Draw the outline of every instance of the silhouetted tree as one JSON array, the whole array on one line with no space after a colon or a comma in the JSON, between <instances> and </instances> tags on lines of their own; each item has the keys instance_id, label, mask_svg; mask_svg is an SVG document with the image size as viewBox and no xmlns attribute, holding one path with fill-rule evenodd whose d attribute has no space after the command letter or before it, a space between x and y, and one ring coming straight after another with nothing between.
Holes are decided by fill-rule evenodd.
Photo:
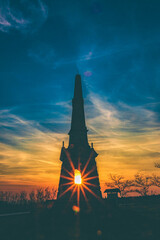
<instances>
[{"instance_id":1,"label":"silhouetted tree","mask_svg":"<svg viewBox=\"0 0 160 240\"><path fill-rule=\"evenodd\" d=\"M43 188L39 188L38 190L37 188L36 198L37 196L37 201L41 203L44 202L45 199L44 192Z\"/></svg>"},{"instance_id":2,"label":"silhouetted tree","mask_svg":"<svg viewBox=\"0 0 160 240\"><path fill-rule=\"evenodd\" d=\"M8 191L4 192L4 196L3 194L4 198L4 201L9 202L13 201L12 200L12 196L13 196L12 192L9 191L7 192Z\"/></svg>"},{"instance_id":3,"label":"silhouetted tree","mask_svg":"<svg viewBox=\"0 0 160 240\"><path fill-rule=\"evenodd\" d=\"M46 201L47 200L51 200L55 199L57 194L57 190L53 187L52 188L46 187L44 190L44 200Z\"/></svg>"},{"instance_id":4,"label":"silhouetted tree","mask_svg":"<svg viewBox=\"0 0 160 240\"><path fill-rule=\"evenodd\" d=\"M35 191L32 190L29 194L29 199L32 203L36 202L36 195Z\"/></svg>"},{"instance_id":5,"label":"silhouetted tree","mask_svg":"<svg viewBox=\"0 0 160 240\"><path fill-rule=\"evenodd\" d=\"M152 185L159 187L160 187L160 176L157 176L153 174L151 178Z\"/></svg>"},{"instance_id":6,"label":"silhouetted tree","mask_svg":"<svg viewBox=\"0 0 160 240\"><path fill-rule=\"evenodd\" d=\"M48 187L47 186L44 190L44 197L45 201L48 200L50 200L52 198L50 188Z\"/></svg>"},{"instance_id":7,"label":"silhouetted tree","mask_svg":"<svg viewBox=\"0 0 160 240\"><path fill-rule=\"evenodd\" d=\"M160 163L156 162L155 161L154 165L156 168L160 168Z\"/></svg>"},{"instance_id":8,"label":"silhouetted tree","mask_svg":"<svg viewBox=\"0 0 160 240\"><path fill-rule=\"evenodd\" d=\"M141 173L137 173L135 176L134 183L134 185L136 188L134 191L138 193L142 196L144 196L148 195L149 191L149 188L153 185L151 179L151 177L150 176L146 176Z\"/></svg>"},{"instance_id":9,"label":"silhouetted tree","mask_svg":"<svg viewBox=\"0 0 160 240\"><path fill-rule=\"evenodd\" d=\"M119 188L121 192L121 195L122 197L127 196L128 193L137 193L141 195L141 196L145 196L149 194L150 188L151 186L155 186L160 187L160 177L155 175L149 176L147 174L147 176L141 173L137 173L134 177L134 179L132 180L127 180L123 178L125 177L118 175L110 175L110 177L111 181L104 184L108 187L111 188Z\"/></svg>"},{"instance_id":10,"label":"silhouetted tree","mask_svg":"<svg viewBox=\"0 0 160 240\"><path fill-rule=\"evenodd\" d=\"M0 191L0 201L4 201L4 192L2 191Z\"/></svg>"},{"instance_id":11,"label":"silhouetted tree","mask_svg":"<svg viewBox=\"0 0 160 240\"><path fill-rule=\"evenodd\" d=\"M53 187L52 186L51 193L52 195L52 199L56 199L57 195L57 190Z\"/></svg>"},{"instance_id":12,"label":"silhouetted tree","mask_svg":"<svg viewBox=\"0 0 160 240\"><path fill-rule=\"evenodd\" d=\"M123 197L127 195L127 193L128 193L132 190L130 189L134 184L133 180L125 180L123 176L119 175L114 175L110 174L110 176L111 182L109 182L105 183L106 186L110 188L119 188L121 192L121 196Z\"/></svg>"},{"instance_id":13,"label":"silhouetted tree","mask_svg":"<svg viewBox=\"0 0 160 240\"><path fill-rule=\"evenodd\" d=\"M20 202L23 204L27 202L27 192L25 191L21 191L20 194Z\"/></svg>"},{"instance_id":14,"label":"silhouetted tree","mask_svg":"<svg viewBox=\"0 0 160 240\"><path fill-rule=\"evenodd\" d=\"M45 202L46 200L50 200L55 199L57 194L57 190L53 187L52 188L48 187L44 188L40 188L35 191L32 190L32 191L27 194L27 192L26 191L22 191L19 193L15 193L7 191L0 191L0 201L11 202L18 204L19 203L24 204L29 201L33 203L34 202Z\"/></svg>"},{"instance_id":15,"label":"silhouetted tree","mask_svg":"<svg viewBox=\"0 0 160 240\"><path fill-rule=\"evenodd\" d=\"M14 193L12 197L14 203L19 203L20 201L20 193Z\"/></svg>"}]
</instances>

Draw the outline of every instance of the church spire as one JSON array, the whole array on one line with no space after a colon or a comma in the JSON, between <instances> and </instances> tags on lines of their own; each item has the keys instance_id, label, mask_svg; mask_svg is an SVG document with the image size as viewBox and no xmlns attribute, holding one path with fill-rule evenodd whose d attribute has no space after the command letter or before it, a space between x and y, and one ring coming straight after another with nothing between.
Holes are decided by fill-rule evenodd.
<instances>
[{"instance_id":1,"label":"church spire","mask_svg":"<svg viewBox=\"0 0 160 240\"><path fill-rule=\"evenodd\" d=\"M60 158L62 162L61 173L60 177L58 193L57 197L62 199L67 200L72 198L72 204L80 204L80 198L82 202L87 199L92 201L96 198L93 197L101 198L101 195L99 179L96 162L95 158L99 155L96 152L93 147L93 143L90 148L88 143L87 132L86 124L85 123L84 104L82 90L81 76L78 73L75 78L74 96L72 100L72 113L71 128L69 134L69 145L66 149L63 142ZM80 188L76 188L75 183L75 179L76 173L75 175L76 170L80 173L80 175L84 181ZM88 184L88 187L83 187L83 184ZM73 189L71 184L74 182L73 187ZM83 176L88 176L88 178ZM84 182L87 181L87 183Z\"/></svg>"},{"instance_id":2,"label":"church spire","mask_svg":"<svg viewBox=\"0 0 160 240\"><path fill-rule=\"evenodd\" d=\"M81 77L78 73L75 78L75 85L74 92L74 96L72 100L72 114L71 129L69 133L70 136L69 141L69 146L82 147L88 147L87 128L86 129L84 110L84 104L82 91L81 78Z\"/></svg>"}]
</instances>

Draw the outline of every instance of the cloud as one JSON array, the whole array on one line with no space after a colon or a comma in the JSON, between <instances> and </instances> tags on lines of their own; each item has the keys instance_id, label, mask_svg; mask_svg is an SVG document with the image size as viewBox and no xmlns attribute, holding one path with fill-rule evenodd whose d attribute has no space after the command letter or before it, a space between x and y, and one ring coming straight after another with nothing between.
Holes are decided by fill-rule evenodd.
<instances>
[{"instance_id":1,"label":"cloud","mask_svg":"<svg viewBox=\"0 0 160 240\"><path fill-rule=\"evenodd\" d=\"M85 100L86 123L89 130L89 142L93 142L95 150L99 153L97 160L97 164L102 186L106 179L106 175L110 173L116 173L124 175L128 177L132 176L138 171L147 171L152 172L156 171L154 166L154 162L158 162L160 158L159 145L159 137L160 131L155 112L145 106L130 106L121 102L114 104L109 102L108 99L92 92L91 91ZM68 110L64 113L53 112L52 116L45 121L40 119L36 120L27 120L19 115L14 113L12 109L0 110L0 128L1 132L0 147L0 160L1 168L0 175L3 176L4 181L14 184L21 183L30 185L49 184L58 185L61 163L59 160L61 146L61 142L65 139L65 145L68 141L67 130L57 131L57 129L70 124L70 120L69 111L71 106L69 102L58 102L53 104L59 108L63 107Z\"/></svg>"},{"instance_id":2,"label":"cloud","mask_svg":"<svg viewBox=\"0 0 160 240\"><path fill-rule=\"evenodd\" d=\"M23 32L27 32L31 31L32 32L39 28L39 27L47 18L48 14L48 10L46 4L39 0L29 1L21 1L21 4L17 7L16 8L16 4L12 4L10 0L7 0L1 4L0 17L0 31L4 32L8 32L13 29L19 30L19 31Z\"/></svg>"},{"instance_id":3,"label":"cloud","mask_svg":"<svg viewBox=\"0 0 160 240\"><path fill-rule=\"evenodd\" d=\"M160 128L157 119L156 113L150 109L149 111L145 106L130 106L121 102L115 104L111 103L105 98L91 92L88 98L90 104L86 105L87 120L87 124L89 131L89 140L93 142L97 151L100 155L98 158L98 163L101 179L105 180L104 179L104 172L120 172L124 175L126 170L128 171L128 176L133 170L135 174L137 170L150 171L155 171L154 162L158 161L160 157L159 146L159 140ZM90 111L92 113L90 116Z\"/></svg>"},{"instance_id":4,"label":"cloud","mask_svg":"<svg viewBox=\"0 0 160 240\"><path fill-rule=\"evenodd\" d=\"M7 6L5 10L3 7L0 13L0 30L3 32L7 32L11 29L23 30L27 28L27 27L30 23L31 22L27 19L25 19L21 16L20 12L15 12L14 10L10 10L12 9L8 7Z\"/></svg>"},{"instance_id":5,"label":"cloud","mask_svg":"<svg viewBox=\"0 0 160 240\"><path fill-rule=\"evenodd\" d=\"M24 174L29 173L31 175L35 175L41 172L39 170L37 171L36 167L34 167L30 168L32 167L22 166L17 166L11 167L7 164L0 163L0 175L13 175L11 176L18 175L26 175Z\"/></svg>"},{"instance_id":6,"label":"cloud","mask_svg":"<svg viewBox=\"0 0 160 240\"><path fill-rule=\"evenodd\" d=\"M88 51L87 47L83 52L80 46L80 52L79 54L69 58L67 57L60 57L53 47L43 43L40 43L33 48L35 49L30 49L28 52L28 56L35 60L35 61L49 66L54 69L66 65L76 64L81 70L82 64L86 64L86 62L92 61L98 59L109 57L123 51L128 50L128 46L118 48L117 46L112 48L113 49L98 50L100 51L93 50L88 52ZM84 72L85 77L90 77L92 74L92 72L88 70Z\"/></svg>"},{"instance_id":7,"label":"cloud","mask_svg":"<svg viewBox=\"0 0 160 240\"><path fill-rule=\"evenodd\" d=\"M12 110L5 111L0 111L0 127L1 131L0 148L1 155L0 160L0 174L3 178L4 181L8 181L13 184L20 183L33 185L33 184L37 185L42 184L51 185L58 185L60 167L61 163L59 159L60 156L61 142L66 139L66 135L62 133L58 133L55 131L44 128L44 126L35 121L29 121L17 115L12 113Z\"/></svg>"}]
</instances>

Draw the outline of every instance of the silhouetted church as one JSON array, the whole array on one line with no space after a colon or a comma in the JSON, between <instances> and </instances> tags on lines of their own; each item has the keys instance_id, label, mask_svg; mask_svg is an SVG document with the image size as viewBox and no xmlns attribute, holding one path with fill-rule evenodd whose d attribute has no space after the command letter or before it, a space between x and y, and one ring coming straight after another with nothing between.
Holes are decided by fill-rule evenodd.
<instances>
[{"instance_id":1,"label":"silhouetted church","mask_svg":"<svg viewBox=\"0 0 160 240\"><path fill-rule=\"evenodd\" d=\"M62 162L58 193L57 198L60 199L64 199L68 201L73 199L77 199L80 194L80 200L91 200L97 198L101 199L101 193L96 163L95 159L98 155L94 149L92 143L91 147L88 142L87 131L88 131L86 127L85 121L84 108L84 102L82 92L81 77L78 73L75 78L75 82L74 95L72 102L72 115L71 128L69 132L69 144L68 148L64 148L64 142L61 151L60 159ZM81 176L79 176L77 184L76 183L75 176L76 172L79 172Z\"/></svg>"}]
</instances>

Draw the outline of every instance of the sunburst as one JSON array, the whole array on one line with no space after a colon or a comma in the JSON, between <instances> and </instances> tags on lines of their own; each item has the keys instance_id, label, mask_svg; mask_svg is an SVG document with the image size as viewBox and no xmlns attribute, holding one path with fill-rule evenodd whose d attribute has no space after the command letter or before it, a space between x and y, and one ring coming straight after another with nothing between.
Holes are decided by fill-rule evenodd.
<instances>
[{"instance_id":1,"label":"sunburst","mask_svg":"<svg viewBox=\"0 0 160 240\"><path fill-rule=\"evenodd\" d=\"M69 175L67 176L61 175L61 177L67 180L68 180L68 182L61 185L66 186L68 186L66 190L60 194L59 198L60 198L65 195L68 191L72 191L69 199L70 202L74 195L75 194L77 193L77 205L79 208L80 204L80 195L82 194L86 202L88 203L88 199L86 195L86 191L93 195L93 196L99 200L100 200L100 197L95 194L90 187L94 187L97 188L97 185L94 184L88 181L98 178L98 176L89 176L94 172L95 168L94 166L90 171L86 171L90 161L92 157L93 152L92 151L82 171L80 169L80 159L78 159L78 169L75 168L70 156L69 152L65 149L65 152L72 170L72 172L71 172L64 168L65 172Z\"/></svg>"}]
</instances>

